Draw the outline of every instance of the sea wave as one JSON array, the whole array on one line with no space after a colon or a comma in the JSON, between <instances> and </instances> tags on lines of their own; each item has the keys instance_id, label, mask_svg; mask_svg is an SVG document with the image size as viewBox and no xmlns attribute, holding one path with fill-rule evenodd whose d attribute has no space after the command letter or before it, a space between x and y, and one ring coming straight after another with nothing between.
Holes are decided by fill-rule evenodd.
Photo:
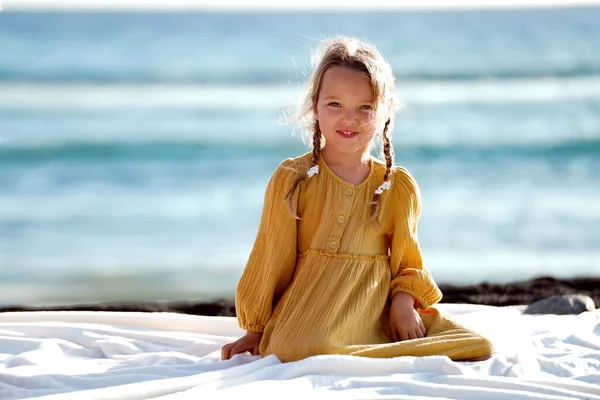
<instances>
[{"instance_id":1,"label":"sea wave","mask_svg":"<svg viewBox=\"0 0 600 400\"><path fill-rule=\"evenodd\" d=\"M61 143L0 146L0 165L14 163L33 163L59 161L107 162L117 160L170 160L179 161L203 159L228 156L253 157L258 155L287 154L295 150L300 150L300 146L290 141L277 143L256 141L231 143L224 143L211 139L182 142L174 141L136 142L69 142ZM529 157L557 157L596 156L600 155L600 138L584 138L540 143L452 144L405 144L396 151L406 156L412 155L421 159L428 159L442 157L463 157L468 156L487 157L492 156Z\"/></svg>"},{"instance_id":2,"label":"sea wave","mask_svg":"<svg viewBox=\"0 0 600 400\"><path fill-rule=\"evenodd\" d=\"M234 64L218 70L204 70L199 68L195 71L172 73L144 68L125 70L118 69L118 73L113 69L100 70L96 67L88 70L84 68L76 69L36 69L0 67L0 84L34 84L38 85L49 84L64 85L75 84L130 85L253 85L280 85L290 82L301 82L306 79L305 72L286 69L277 69L263 68L257 71L250 68L238 69ZM444 70L404 69L394 71L395 77L399 80L425 83L430 82L468 82L492 79L500 81L531 79L571 79L595 77L600 75L600 65L588 64L569 65L539 66L535 69L519 68L520 67L496 69L493 65L476 67L470 69L449 67Z\"/></svg>"},{"instance_id":3,"label":"sea wave","mask_svg":"<svg viewBox=\"0 0 600 400\"><path fill-rule=\"evenodd\" d=\"M241 85L172 85L150 84L139 85L129 84L96 85L84 84L12 84L0 84L0 109L51 110L91 110L140 109L241 110L257 110L280 109L292 106L301 99L303 87L297 84L265 86ZM479 104L526 103L546 103L567 100L600 100L600 75L582 78L554 79L547 78L519 79L500 81L490 79L473 82L458 82L446 81L421 83L408 81L398 81L397 88L399 102L406 104L448 104L475 103Z\"/></svg>"}]
</instances>

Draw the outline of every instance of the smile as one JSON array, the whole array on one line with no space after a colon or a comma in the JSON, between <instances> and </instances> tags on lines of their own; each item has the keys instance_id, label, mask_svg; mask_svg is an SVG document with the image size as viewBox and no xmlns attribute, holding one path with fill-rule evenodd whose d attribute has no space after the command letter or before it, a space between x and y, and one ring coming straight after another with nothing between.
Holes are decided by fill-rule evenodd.
<instances>
[{"instance_id":1,"label":"smile","mask_svg":"<svg viewBox=\"0 0 600 400\"><path fill-rule=\"evenodd\" d=\"M337 130L336 132L341 136L347 138L351 138L359 134L358 133L358 132L350 130Z\"/></svg>"}]
</instances>

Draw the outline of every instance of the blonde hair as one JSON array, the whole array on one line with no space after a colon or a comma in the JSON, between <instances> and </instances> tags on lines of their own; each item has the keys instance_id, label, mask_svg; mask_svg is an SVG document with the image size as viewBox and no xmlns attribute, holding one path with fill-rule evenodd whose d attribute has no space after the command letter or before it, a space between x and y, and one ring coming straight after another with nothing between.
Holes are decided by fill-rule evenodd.
<instances>
[{"instance_id":1,"label":"blonde hair","mask_svg":"<svg viewBox=\"0 0 600 400\"><path fill-rule=\"evenodd\" d=\"M364 72L370 80L373 94L374 113L377 121L381 122L385 121L382 132L382 155L386 164L386 168L383 181L387 181L392 170L394 159L394 153L391 138L391 132L394 122L394 115L397 108L394 91L394 78L391 67L376 48L370 44L352 37L340 36L324 40L313 54L312 62L313 70L305 89L303 99L296 113L295 118L309 135L312 146L312 166L317 165L322 146L322 136L315 111L319 94L321 89L323 76L326 70L334 66L345 67L360 72ZM286 197L291 214L296 218L300 220L293 208L293 196L299 184L309 177L304 172L295 182ZM372 202L371 216L367 222L373 221L377 216L379 208L379 201L380 195L375 193Z\"/></svg>"}]
</instances>

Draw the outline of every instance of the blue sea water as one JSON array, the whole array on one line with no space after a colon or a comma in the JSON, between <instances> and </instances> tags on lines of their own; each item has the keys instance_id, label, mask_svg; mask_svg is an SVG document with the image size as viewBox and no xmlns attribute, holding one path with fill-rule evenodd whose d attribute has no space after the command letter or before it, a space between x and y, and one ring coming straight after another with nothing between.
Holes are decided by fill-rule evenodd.
<instances>
[{"instance_id":1,"label":"blue sea water","mask_svg":"<svg viewBox=\"0 0 600 400\"><path fill-rule=\"evenodd\" d=\"M321 38L341 34L354 35L374 43L392 64L397 80L398 99L404 104L393 133L397 164L408 167L420 184L424 204L418 233L426 263L438 283L510 282L547 274L561 277L600 275L600 25L600 7L547 10L453 11L362 13L65 13L0 13L0 303L53 303L102 300L232 297L255 237L266 181L281 160L307 152L297 127L279 121L298 98L310 66L310 53Z\"/></svg>"}]
</instances>

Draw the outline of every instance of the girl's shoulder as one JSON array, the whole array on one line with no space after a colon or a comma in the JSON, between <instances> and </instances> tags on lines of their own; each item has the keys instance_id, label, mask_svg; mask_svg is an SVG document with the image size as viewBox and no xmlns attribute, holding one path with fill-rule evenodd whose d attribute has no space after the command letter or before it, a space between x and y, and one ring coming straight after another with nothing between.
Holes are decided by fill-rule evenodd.
<instances>
[{"instance_id":1,"label":"girl's shoulder","mask_svg":"<svg viewBox=\"0 0 600 400\"><path fill-rule=\"evenodd\" d=\"M414 203L419 203L421 196L418 184L416 180L409 170L406 167L399 165L393 167L388 178L391 191L395 198ZM378 159L374 159L376 175L378 180L380 180L383 184L383 179L385 172L385 163Z\"/></svg>"},{"instance_id":2,"label":"girl's shoulder","mask_svg":"<svg viewBox=\"0 0 600 400\"><path fill-rule=\"evenodd\" d=\"M397 165L392 167L388 180L395 189L403 192L414 193L419 193L419 188L416 180L409 170L403 166ZM373 158L377 178L383 181L386 167L384 162L376 158Z\"/></svg>"},{"instance_id":3,"label":"girl's shoulder","mask_svg":"<svg viewBox=\"0 0 600 400\"><path fill-rule=\"evenodd\" d=\"M416 180L407 168L402 166L394 166L392 170L392 176L393 182L398 189L402 189L407 192L412 193L419 194L419 188Z\"/></svg>"},{"instance_id":4,"label":"girl's shoulder","mask_svg":"<svg viewBox=\"0 0 600 400\"><path fill-rule=\"evenodd\" d=\"M284 159L275 169L272 176L272 180L283 181L293 180L298 178L304 176L311 167L312 153L307 153L296 157Z\"/></svg>"},{"instance_id":5,"label":"girl's shoulder","mask_svg":"<svg viewBox=\"0 0 600 400\"><path fill-rule=\"evenodd\" d=\"M408 169L402 166L398 166L393 169L392 177L394 181L392 184L395 188L396 198L404 204L407 204L412 210L418 214L420 213L421 203L421 195L419 187L415 178L409 171Z\"/></svg>"},{"instance_id":6,"label":"girl's shoulder","mask_svg":"<svg viewBox=\"0 0 600 400\"><path fill-rule=\"evenodd\" d=\"M287 158L280 163L278 167L287 168L304 169L303 173L310 168L312 163L312 153L308 152L296 157L291 158Z\"/></svg>"}]
</instances>

